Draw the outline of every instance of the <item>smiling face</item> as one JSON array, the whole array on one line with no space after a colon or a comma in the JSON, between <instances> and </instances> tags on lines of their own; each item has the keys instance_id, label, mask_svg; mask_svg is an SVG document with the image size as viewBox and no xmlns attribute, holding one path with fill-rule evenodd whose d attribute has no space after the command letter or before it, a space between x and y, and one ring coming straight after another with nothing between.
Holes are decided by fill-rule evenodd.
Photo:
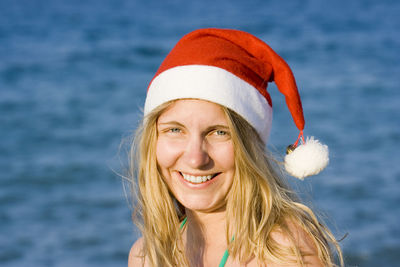
<instances>
[{"instance_id":1,"label":"smiling face","mask_svg":"<svg viewBox=\"0 0 400 267\"><path fill-rule=\"evenodd\" d=\"M158 166L165 181L176 198L183 206L194 211L211 212L224 207L226 203L226 197L232 185L235 165L234 160L234 150L229 127L224 111L219 105L201 100L178 100L159 116L157 123L158 136L156 148L156 154Z\"/></svg>"}]
</instances>

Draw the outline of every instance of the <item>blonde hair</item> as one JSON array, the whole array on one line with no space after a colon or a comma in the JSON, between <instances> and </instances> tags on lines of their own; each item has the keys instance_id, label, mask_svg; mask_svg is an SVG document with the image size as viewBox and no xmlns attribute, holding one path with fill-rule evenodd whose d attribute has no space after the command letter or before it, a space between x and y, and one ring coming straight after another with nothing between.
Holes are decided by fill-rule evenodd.
<instances>
[{"instance_id":1,"label":"blonde hair","mask_svg":"<svg viewBox=\"0 0 400 267\"><path fill-rule=\"evenodd\" d=\"M293 238L290 226L294 225L301 228L311 239L318 251L318 257L325 266L335 266L332 249L336 251L341 265L343 265L342 255L338 243L330 231L319 222L311 209L299 202L296 196L283 181L281 172L275 161L266 152L265 145L253 127L239 115L226 107L221 106L226 115L230 129L235 152L235 175L232 187L227 197L226 216L227 225L226 240L230 256L239 258L240 262L245 262L254 257L260 263L270 260L280 264L298 264L304 267L303 257L306 256L300 249ZM142 125L138 130L131 148L130 171L130 177L132 181L133 191L136 195L136 211L133 216L135 222L138 226L142 233L144 242L141 256L149 262L151 266L189 266L183 247L179 224L186 214L183 207L170 192L158 169L156 159L157 123L158 117L175 101L170 101L158 107L145 117ZM276 242L270 235L275 231L279 231L291 240L291 246L285 247ZM233 235L235 242L230 242Z\"/></svg>"}]
</instances>

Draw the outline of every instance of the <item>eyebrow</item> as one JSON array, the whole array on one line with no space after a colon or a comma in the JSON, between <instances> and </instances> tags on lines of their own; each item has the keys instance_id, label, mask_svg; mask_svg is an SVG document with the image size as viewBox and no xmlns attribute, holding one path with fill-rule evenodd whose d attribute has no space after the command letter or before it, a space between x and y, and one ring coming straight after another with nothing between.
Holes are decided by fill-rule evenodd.
<instances>
[{"instance_id":1,"label":"eyebrow","mask_svg":"<svg viewBox=\"0 0 400 267\"><path fill-rule=\"evenodd\" d=\"M184 127L184 125L176 121L170 121L166 122L158 122L157 125L178 125L182 127Z\"/></svg>"},{"instance_id":2,"label":"eyebrow","mask_svg":"<svg viewBox=\"0 0 400 267\"><path fill-rule=\"evenodd\" d=\"M156 123L161 126L172 125L176 125L181 127L185 127L186 126L177 121L169 121L165 122L162 122ZM212 125L206 128L206 131L209 131L217 128L221 128L224 129L229 130L229 126L225 125L215 124L217 125Z\"/></svg>"},{"instance_id":3,"label":"eyebrow","mask_svg":"<svg viewBox=\"0 0 400 267\"><path fill-rule=\"evenodd\" d=\"M207 130L211 130L213 129L220 128L224 129L229 130L229 127L225 125L221 125L217 124L218 125L213 125L209 127L207 127Z\"/></svg>"}]
</instances>

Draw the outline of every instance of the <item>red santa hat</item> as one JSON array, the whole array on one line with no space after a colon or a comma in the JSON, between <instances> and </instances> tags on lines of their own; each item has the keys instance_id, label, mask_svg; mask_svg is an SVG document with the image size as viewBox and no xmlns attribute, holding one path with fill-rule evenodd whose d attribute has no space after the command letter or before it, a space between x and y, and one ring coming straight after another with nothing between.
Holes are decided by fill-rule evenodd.
<instances>
[{"instance_id":1,"label":"red santa hat","mask_svg":"<svg viewBox=\"0 0 400 267\"><path fill-rule=\"evenodd\" d=\"M274 81L280 91L285 97L286 103L296 125L300 132L297 140L291 147L288 154L285 158L285 166L289 174L302 179L307 176L317 174L327 165L329 160L327 146L321 144L313 138L304 140L303 131L305 124L301 100L292 71L286 62L264 42L251 34L242 31L223 29L201 29L192 32L183 37L170 52L161 65L149 85L147 95L144 112L145 115L158 106L170 100L192 98L210 101L224 106L233 110L247 120L257 131L265 143L268 139L272 121L272 101L267 89L268 82Z\"/></svg>"}]
</instances>

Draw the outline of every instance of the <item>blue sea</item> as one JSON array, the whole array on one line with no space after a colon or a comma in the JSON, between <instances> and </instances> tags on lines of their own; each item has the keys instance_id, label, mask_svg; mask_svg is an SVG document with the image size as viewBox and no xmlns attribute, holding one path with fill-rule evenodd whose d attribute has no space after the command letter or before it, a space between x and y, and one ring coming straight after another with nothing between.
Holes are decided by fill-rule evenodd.
<instances>
[{"instance_id":1,"label":"blue sea","mask_svg":"<svg viewBox=\"0 0 400 267\"><path fill-rule=\"evenodd\" d=\"M147 85L164 57L182 35L200 27L234 28L250 32L264 40L284 58L292 68L301 92L306 120L305 134L315 136L330 146L331 162L324 172L303 182L290 180L303 199L318 211L339 239L348 234L341 243L347 266L400 266L400 2L393 0L295 0L291 1L241 0L220 1L146 0L0 0L0 266L126 266L129 248L140 235L131 221L132 208L120 175L125 173L127 144L140 118ZM283 99L272 84L269 88L274 104L274 119L269 148L283 155L286 146L297 138L297 133Z\"/></svg>"}]
</instances>

